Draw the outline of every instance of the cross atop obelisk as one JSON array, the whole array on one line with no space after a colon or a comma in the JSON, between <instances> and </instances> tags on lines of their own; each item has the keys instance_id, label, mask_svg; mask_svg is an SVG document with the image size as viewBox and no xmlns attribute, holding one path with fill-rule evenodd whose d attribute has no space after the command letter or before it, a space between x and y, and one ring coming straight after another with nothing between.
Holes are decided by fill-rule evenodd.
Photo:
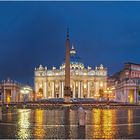
<instances>
[{"instance_id":1,"label":"cross atop obelisk","mask_svg":"<svg viewBox=\"0 0 140 140\"><path fill-rule=\"evenodd\" d=\"M70 82L70 47L69 32L69 28L67 28L67 33L66 44L66 48L65 63L65 80L64 95L64 101L66 102L70 102L71 93Z\"/></svg>"}]
</instances>

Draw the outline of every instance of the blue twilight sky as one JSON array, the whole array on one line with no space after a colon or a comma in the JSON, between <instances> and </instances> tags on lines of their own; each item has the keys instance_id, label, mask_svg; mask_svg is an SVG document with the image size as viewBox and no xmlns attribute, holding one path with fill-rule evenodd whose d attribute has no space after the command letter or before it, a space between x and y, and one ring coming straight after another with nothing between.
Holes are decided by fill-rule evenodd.
<instances>
[{"instance_id":1,"label":"blue twilight sky","mask_svg":"<svg viewBox=\"0 0 140 140\"><path fill-rule=\"evenodd\" d=\"M86 66L89 65L93 67L100 65L101 63L107 67L109 74L113 74L114 72L118 71L123 67L123 63L129 61L137 63L140 63L140 2L0 2L0 80L10 77L10 78L18 81L23 83L29 82L33 84L34 68L40 64L42 64L50 68L53 66L59 66L62 62L64 58L65 50L66 29L68 25L70 29L70 39L73 43L77 50L77 52Z\"/></svg>"}]
</instances>

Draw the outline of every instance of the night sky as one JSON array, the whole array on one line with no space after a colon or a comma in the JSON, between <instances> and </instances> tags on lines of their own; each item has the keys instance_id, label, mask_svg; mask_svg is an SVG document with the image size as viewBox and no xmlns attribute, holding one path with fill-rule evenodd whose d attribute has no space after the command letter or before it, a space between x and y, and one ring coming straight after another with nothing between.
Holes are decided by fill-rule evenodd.
<instances>
[{"instance_id":1,"label":"night sky","mask_svg":"<svg viewBox=\"0 0 140 140\"><path fill-rule=\"evenodd\" d=\"M101 63L107 67L110 75L122 69L124 62L131 62L140 63L140 2L0 2L0 80L6 79L8 77L19 82L24 83L28 82L33 84L34 68L41 64L46 66L51 69L53 65L54 66L59 67L63 61L65 53L66 30L69 26L70 34L70 40L74 45L85 66L89 65L93 67L100 65Z\"/></svg>"}]
</instances>

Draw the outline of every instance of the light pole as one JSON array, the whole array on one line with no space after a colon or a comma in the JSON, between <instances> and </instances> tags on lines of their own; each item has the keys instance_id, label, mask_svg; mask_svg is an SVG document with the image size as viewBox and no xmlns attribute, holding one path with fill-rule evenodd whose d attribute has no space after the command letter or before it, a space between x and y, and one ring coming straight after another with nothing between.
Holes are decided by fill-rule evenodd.
<instances>
[{"instance_id":1,"label":"light pole","mask_svg":"<svg viewBox=\"0 0 140 140\"><path fill-rule=\"evenodd\" d=\"M111 101L110 100L110 95L112 92L113 91L109 88L108 88L103 92L105 93L107 98L107 102Z\"/></svg>"},{"instance_id":2,"label":"light pole","mask_svg":"<svg viewBox=\"0 0 140 140\"><path fill-rule=\"evenodd\" d=\"M29 99L30 90L28 88L24 87L20 90L20 91L23 97L23 101L25 104L26 100L27 95Z\"/></svg>"}]
</instances>

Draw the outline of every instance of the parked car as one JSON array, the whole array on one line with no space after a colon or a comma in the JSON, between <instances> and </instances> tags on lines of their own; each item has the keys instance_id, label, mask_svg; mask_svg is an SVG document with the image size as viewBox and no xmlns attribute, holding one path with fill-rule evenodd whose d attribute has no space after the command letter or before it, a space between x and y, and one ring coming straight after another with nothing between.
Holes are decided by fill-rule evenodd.
<instances>
[{"instance_id":1,"label":"parked car","mask_svg":"<svg viewBox=\"0 0 140 140\"><path fill-rule=\"evenodd\" d=\"M54 98L52 99L48 99L48 102L59 103L64 102L64 99L62 98Z\"/></svg>"},{"instance_id":2,"label":"parked car","mask_svg":"<svg viewBox=\"0 0 140 140\"><path fill-rule=\"evenodd\" d=\"M71 102L77 102L79 101L75 98L71 98Z\"/></svg>"}]
</instances>

